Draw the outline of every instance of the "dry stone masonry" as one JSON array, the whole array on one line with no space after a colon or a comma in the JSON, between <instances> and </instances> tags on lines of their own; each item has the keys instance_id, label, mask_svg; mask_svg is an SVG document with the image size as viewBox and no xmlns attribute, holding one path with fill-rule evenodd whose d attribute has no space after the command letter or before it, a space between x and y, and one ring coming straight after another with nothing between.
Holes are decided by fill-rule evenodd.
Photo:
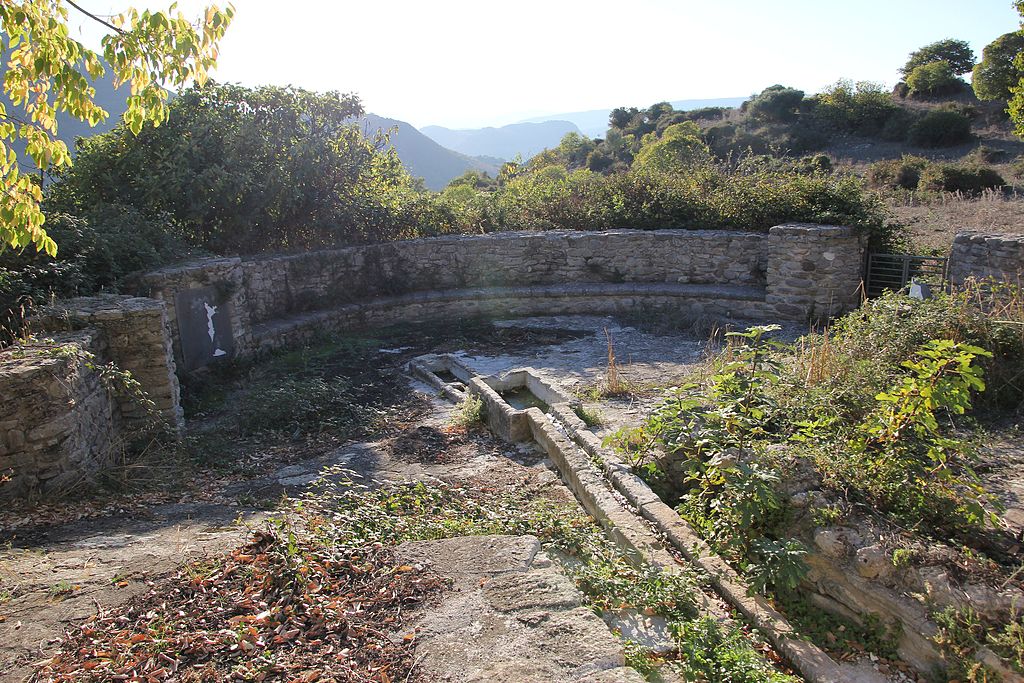
<instances>
[{"instance_id":1,"label":"dry stone masonry","mask_svg":"<svg viewBox=\"0 0 1024 683\"><path fill-rule=\"evenodd\" d=\"M866 243L866 237L849 227L791 224L771 227L767 241L768 262L766 301L777 317L792 320L825 320L852 310L859 305L862 294L861 284Z\"/></svg>"},{"instance_id":2,"label":"dry stone masonry","mask_svg":"<svg viewBox=\"0 0 1024 683\"><path fill-rule=\"evenodd\" d=\"M172 352L166 307L160 300L108 295L64 301L47 309L31 322L38 335L32 341L0 351L0 499L30 495L63 493L111 464L128 438L161 421L175 431L183 426L178 380ZM105 377L103 368L112 362L117 370L130 372L154 406L146 406L130 393L119 390L109 372Z\"/></svg>"},{"instance_id":3,"label":"dry stone masonry","mask_svg":"<svg viewBox=\"0 0 1024 683\"><path fill-rule=\"evenodd\" d=\"M1018 284L1024 283L1024 235L1002 234L990 234L971 232L961 232L955 237L949 261L949 280L957 285L972 276L979 279L993 278L1000 281Z\"/></svg>"},{"instance_id":4,"label":"dry stone masonry","mask_svg":"<svg viewBox=\"0 0 1024 683\"><path fill-rule=\"evenodd\" d=\"M819 320L841 314L859 305L865 237L848 227L786 224L762 233L668 230L512 232L493 235L436 237L276 257L207 259L139 275L129 285L138 296L106 296L69 300L52 307L34 321L34 332L80 334L71 342L132 373L155 405L163 421L175 430L182 427L177 371L194 372L217 360L244 357L302 342L319 333L405 322L440 321L461 317L633 313L668 314L681 318ZM136 429L152 416L125 396L111 396L89 368L41 348L24 357L9 350L0 354L0 473L7 471L14 479L0 486L0 496L61 489L101 468L125 431ZM1016 281L1024 267L1024 237L965 234L956 237L950 269L954 282L972 275Z\"/></svg>"},{"instance_id":5,"label":"dry stone masonry","mask_svg":"<svg viewBox=\"0 0 1024 683\"><path fill-rule=\"evenodd\" d=\"M106 350L102 335L92 330L56 336L44 342L30 343L4 351L0 357L0 499L22 496L34 491L61 493L109 464L115 452L115 442L120 429L120 416L110 395L97 373L87 367L83 352L103 356Z\"/></svg>"},{"instance_id":6,"label":"dry stone masonry","mask_svg":"<svg viewBox=\"0 0 1024 683\"><path fill-rule=\"evenodd\" d=\"M718 231L640 230L520 232L481 236L453 236L412 240L293 255L247 259L209 259L146 274L136 279L136 292L166 301L171 314L176 362L188 372L224 356L247 356L304 341L318 332L481 315L610 314L642 311L665 312L690 320L702 317L807 320L838 315L857 305L865 241L855 230L845 227L794 225L777 226L768 234Z\"/></svg>"}]
</instances>

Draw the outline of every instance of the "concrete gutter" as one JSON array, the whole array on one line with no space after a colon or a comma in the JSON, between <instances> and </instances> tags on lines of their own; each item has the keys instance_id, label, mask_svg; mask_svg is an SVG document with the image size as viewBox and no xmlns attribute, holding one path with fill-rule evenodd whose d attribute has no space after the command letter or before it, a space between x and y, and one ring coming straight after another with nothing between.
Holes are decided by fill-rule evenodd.
<instances>
[{"instance_id":1,"label":"concrete gutter","mask_svg":"<svg viewBox=\"0 0 1024 683\"><path fill-rule=\"evenodd\" d=\"M812 642L797 638L794 627L763 596L750 594L749 584L705 543L692 527L664 502L610 450L603 448L597 436L575 415L568 397L539 378L530 368L520 368L496 377L471 376L466 384L468 393L478 396L485 402L487 425L501 438L512 443L533 440L543 448L559 470L562 478L589 514L600 523L610 537L637 563L645 563L672 574L682 572L678 561L652 529L652 525L690 563L707 576L713 590L763 634L775 649L810 683L865 683L863 670L853 671L845 668ZM549 405L549 415L535 407L517 411L503 399L496 388L503 390L526 386ZM421 379L441 362L427 357L427 361L414 360L409 366ZM697 600L705 610L727 619L720 607L703 595ZM628 511L610 490L609 483L637 512ZM436 376L429 383L450 397L440 384L448 386ZM461 378L450 364L442 368ZM462 373L470 371L459 364ZM446 362L458 361L448 356Z\"/></svg>"}]
</instances>

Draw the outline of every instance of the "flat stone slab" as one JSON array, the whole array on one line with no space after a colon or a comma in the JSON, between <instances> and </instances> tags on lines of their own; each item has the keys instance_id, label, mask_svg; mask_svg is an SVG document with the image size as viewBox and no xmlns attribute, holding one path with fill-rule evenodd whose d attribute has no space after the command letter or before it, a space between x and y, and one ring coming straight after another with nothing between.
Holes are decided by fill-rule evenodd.
<instances>
[{"instance_id":1,"label":"flat stone slab","mask_svg":"<svg viewBox=\"0 0 1024 683\"><path fill-rule=\"evenodd\" d=\"M540 551L540 543L532 536L483 536L403 543L397 550L403 562L429 565L435 572L454 581L454 589L444 594L441 603L423 611L417 623L417 655L430 680L472 683L552 683L558 681L589 681L593 683L639 683L644 680L637 672L624 666L624 655L621 642L592 610L582 606L582 594Z\"/></svg>"}]
</instances>

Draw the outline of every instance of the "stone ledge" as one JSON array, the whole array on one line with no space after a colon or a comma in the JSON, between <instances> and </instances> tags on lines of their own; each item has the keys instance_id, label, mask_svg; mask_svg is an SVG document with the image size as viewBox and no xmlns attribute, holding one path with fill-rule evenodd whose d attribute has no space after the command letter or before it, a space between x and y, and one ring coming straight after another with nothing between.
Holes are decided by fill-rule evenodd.
<instances>
[{"instance_id":1,"label":"stone ledge","mask_svg":"<svg viewBox=\"0 0 1024 683\"><path fill-rule=\"evenodd\" d=\"M544 300L571 301L581 299L606 299L614 303L633 303L632 299L668 299L716 304L734 302L747 305L764 305L765 293L763 288L742 286L634 283L589 283L576 285L560 285L507 288L481 288L420 292L399 296L377 298L364 303L348 304L301 313L289 317L265 321L253 327L253 339L257 346L280 335L308 328L314 328L348 318L354 318L406 307L423 305L501 302L535 302L538 312L543 312L547 305Z\"/></svg>"},{"instance_id":2,"label":"stone ledge","mask_svg":"<svg viewBox=\"0 0 1024 683\"><path fill-rule=\"evenodd\" d=\"M829 238L859 236L859 230L848 226L821 225L802 223L789 223L772 227L768 231L769 235L774 236L828 237Z\"/></svg>"}]
</instances>

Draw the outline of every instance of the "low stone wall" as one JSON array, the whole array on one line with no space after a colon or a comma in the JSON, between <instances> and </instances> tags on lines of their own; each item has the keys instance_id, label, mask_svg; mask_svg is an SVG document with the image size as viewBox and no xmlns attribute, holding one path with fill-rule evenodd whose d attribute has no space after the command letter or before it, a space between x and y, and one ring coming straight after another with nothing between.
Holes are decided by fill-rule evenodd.
<instances>
[{"instance_id":1,"label":"low stone wall","mask_svg":"<svg viewBox=\"0 0 1024 683\"><path fill-rule=\"evenodd\" d=\"M126 296L108 295L64 301L41 310L30 322L37 336L24 344L0 351L0 499L37 494L58 495L110 465L130 440L161 422L173 430L181 429L183 421L166 305L160 300ZM149 406L116 382L122 371L128 371L151 402Z\"/></svg>"},{"instance_id":2,"label":"low stone wall","mask_svg":"<svg viewBox=\"0 0 1024 683\"><path fill-rule=\"evenodd\" d=\"M31 492L60 493L108 465L115 452L114 445L122 425L116 405L97 373L86 365L81 351L103 357L106 351L102 336L94 330L56 336L52 342L34 343L4 350L0 355L0 500L26 495Z\"/></svg>"},{"instance_id":3,"label":"low stone wall","mask_svg":"<svg viewBox=\"0 0 1024 683\"><path fill-rule=\"evenodd\" d=\"M171 327L168 315L169 307L159 300L147 298L115 295L100 295L65 300L45 308L32 321L33 329L48 332L94 329L101 333L110 358L118 369L131 373L166 424L176 430L183 426L183 414L180 404L180 390L172 349ZM118 396L118 408L128 427L134 429L145 427L154 418L149 410L127 396Z\"/></svg>"},{"instance_id":4,"label":"low stone wall","mask_svg":"<svg viewBox=\"0 0 1024 683\"><path fill-rule=\"evenodd\" d=\"M245 356L303 340L320 331L336 331L401 322L474 315L528 315L563 313L622 314L647 308L687 318L779 318L789 320L818 320L844 313L858 304L865 239L851 228L793 224L774 227L768 234L716 231L640 230L522 232L420 239L293 255L247 259L209 259L136 276L133 286L138 294L163 300L169 307L175 360L185 373L200 368L221 357Z\"/></svg>"},{"instance_id":5,"label":"low stone wall","mask_svg":"<svg viewBox=\"0 0 1024 683\"><path fill-rule=\"evenodd\" d=\"M988 234L972 232L961 232L955 237L949 261L949 280L955 284L960 284L969 277L980 279L993 278L1005 282L1024 285L1024 234Z\"/></svg>"}]
</instances>

